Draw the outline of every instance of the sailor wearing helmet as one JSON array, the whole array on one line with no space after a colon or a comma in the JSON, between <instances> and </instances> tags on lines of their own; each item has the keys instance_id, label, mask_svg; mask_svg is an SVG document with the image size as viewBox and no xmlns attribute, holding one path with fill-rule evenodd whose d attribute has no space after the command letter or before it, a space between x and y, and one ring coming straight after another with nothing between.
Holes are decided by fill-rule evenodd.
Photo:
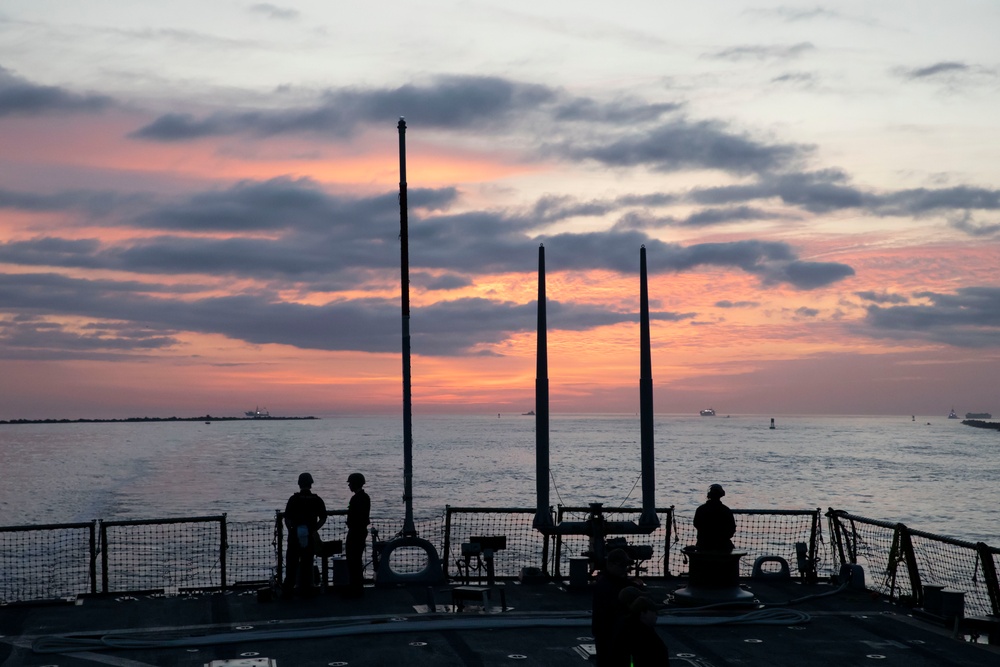
<instances>
[{"instance_id":1,"label":"sailor wearing helmet","mask_svg":"<svg viewBox=\"0 0 1000 667\"><path fill-rule=\"evenodd\" d=\"M360 597L364 591L364 582L363 578L364 566L363 558L370 519L370 511L371 503L370 498L363 488L366 481L364 475L360 473L351 473L348 478L348 485L353 494L348 506L347 521L348 532L346 538L345 552L349 577L348 594L353 597Z\"/></svg>"},{"instance_id":2,"label":"sailor wearing helmet","mask_svg":"<svg viewBox=\"0 0 1000 667\"><path fill-rule=\"evenodd\" d=\"M732 550L734 546L731 540L736 531L735 520L731 509L722 503L721 499L726 493L722 486L718 484L712 484L709 488L707 495L707 501L696 510L694 521L694 525L697 531L697 537L696 548L700 550Z\"/></svg>"}]
</instances>

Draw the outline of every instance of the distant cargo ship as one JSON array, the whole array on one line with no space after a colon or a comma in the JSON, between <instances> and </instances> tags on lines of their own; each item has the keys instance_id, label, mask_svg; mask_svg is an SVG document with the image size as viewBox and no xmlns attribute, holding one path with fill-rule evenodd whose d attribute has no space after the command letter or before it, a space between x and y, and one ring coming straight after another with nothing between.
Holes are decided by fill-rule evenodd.
<instances>
[{"instance_id":1,"label":"distant cargo ship","mask_svg":"<svg viewBox=\"0 0 1000 667\"><path fill-rule=\"evenodd\" d=\"M270 418L269 413L266 408L262 410L255 406L255 411L246 411L245 414L246 417L256 419L265 419Z\"/></svg>"},{"instance_id":2,"label":"distant cargo ship","mask_svg":"<svg viewBox=\"0 0 1000 667\"><path fill-rule=\"evenodd\" d=\"M958 416L954 409L952 408L948 415L948 419L958 419Z\"/></svg>"},{"instance_id":3,"label":"distant cargo ship","mask_svg":"<svg viewBox=\"0 0 1000 667\"><path fill-rule=\"evenodd\" d=\"M987 419L991 419L992 417L991 413L986 412L980 413L974 413L970 412L965 415L965 419L980 419L978 420Z\"/></svg>"},{"instance_id":4,"label":"distant cargo ship","mask_svg":"<svg viewBox=\"0 0 1000 667\"><path fill-rule=\"evenodd\" d=\"M704 409L699 412L700 416L705 417L712 416L716 416L716 413L714 409L710 408L708 409Z\"/></svg>"}]
</instances>

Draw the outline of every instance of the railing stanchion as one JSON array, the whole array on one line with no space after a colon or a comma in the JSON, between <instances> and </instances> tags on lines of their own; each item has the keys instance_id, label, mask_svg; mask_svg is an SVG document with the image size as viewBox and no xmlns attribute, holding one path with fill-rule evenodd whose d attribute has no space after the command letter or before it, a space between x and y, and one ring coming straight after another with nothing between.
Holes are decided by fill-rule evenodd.
<instances>
[{"instance_id":1,"label":"railing stanchion","mask_svg":"<svg viewBox=\"0 0 1000 667\"><path fill-rule=\"evenodd\" d=\"M445 578L449 577L450 551L451 523L452 517L452 507L446 504L445 527L443 542L442 565Z\"/></svg>"},{"instance_id":2,"label":"railing stanchion","mask_svg":"<svg viewBox=\"0 0 1000 667\"><path fill-rule=\"evenodd\" d=\"M107 527L103 521L100 528L100 546L102 561L102 588L101 592L105 594L109 593L109 561L108 550Z\"/></svg>"},{"instance_id":3,"label":"railing stanchion","mask_svg":"<svg viewBox=\"0 0 1000 667\"><path fill-rule=\"evenodd\" d=\"M220 523L220 567L221 589L227 591L227 553L228 549L227 526L227 518L225 513L221 516Z\"/></svg>"},{"instance_id":4,"label":"railing stanchion","mask_svg":"<svg viewBox=\"0 0 1000 667\"><path fill-rule=\"evenodd\" d=\"M993 556L994 551L986 544L982 542L978 542L976 547L989 597L992 611L992 615L1000 616L1000 582L998 582L998 575L995 562Z\"/></svg>"}]
</instances>

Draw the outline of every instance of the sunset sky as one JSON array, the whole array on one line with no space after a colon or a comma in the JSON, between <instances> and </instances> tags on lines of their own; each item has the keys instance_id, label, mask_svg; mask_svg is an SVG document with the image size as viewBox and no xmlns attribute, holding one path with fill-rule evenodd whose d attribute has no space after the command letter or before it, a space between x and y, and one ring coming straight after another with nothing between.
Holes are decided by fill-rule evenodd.
<instances>
[{"instance_id":1,"label":"sunset sky","mask_svg":"<svg viewBox=\"0 0 1000 667\"><path fill-rule=\"evenodd\" d=\"M521 413L534 407L537 248L545 245L552 412L636 412L639 404L638 251L645 244L650 277L656 412L690 414L709 406L724 414L944 414L1000 410L1000 3L987 0L880 2L469 2L241 1L4 0L0 5L0 419L236 415L257 406L287 416L401 411L398 117L407 121L414 413Z\"/></svg>"}]
</instances>

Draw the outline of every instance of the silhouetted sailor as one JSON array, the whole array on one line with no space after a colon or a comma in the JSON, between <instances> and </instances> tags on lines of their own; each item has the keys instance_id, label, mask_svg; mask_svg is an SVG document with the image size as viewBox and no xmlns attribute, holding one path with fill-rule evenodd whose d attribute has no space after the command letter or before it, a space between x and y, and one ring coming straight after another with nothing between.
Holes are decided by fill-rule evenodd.
<instances>
[{"instance_id":1,"label":"silhouetted sailor","mask_svg":"<svg viewBox=\"0 0 1000 667\"><path fill-rule=\"evenodd\" d=\"M657 605L651 600L645 597L637 597L629 606L620 634L617 638L616 643L625 657L625 664L634 667L661 667L669 664L669 653L666 645L655 629L657 618Z\"/></svg>"},{"instance_id":2,"label":"silhouetted sailor","mask_svg":"<svg viewBox=\"0 0 1000 667\"><path fill-rule=\"evenodd\" d=\"M621 621L627 610L620 599L620 592L634 583L628 579L628 567L633 561L623 549L614 549L608 553L604 567L598 576L593 590L592 630L598 667L629 667L625 654L617 649L615 640L621 626Z\"/></svg>"},{"instance_id":3,"label":"silhouetted sailor","mask_svg":"<svg viewBox=\"0 0 1000 667\"><path fill-rule=\"evenodd\" d=\"M370 498L363 488L366 481L364 475L360 473L352 473L348 478L348 485L353 494L349 502L347 517L347 531L345 550L349 577L348 594L352 596L361 596L364 591L364 563L363 559L370 520L370 511L371 503Z\"/></svg>"},{"instance_id":4,"label":"silhouetted sailor","mask_svg":"<svg viewBox=\"0 0 1000 667\"><path fill-rule=\"evenodd\" d=\"M322 499L311 491L313 479L310 473L306 472L299 475L298 482L300 491L292 495L286 504L284 520L288 536L283 587L286 594L293 594L296 584L302 594L311 595L313 591L313 562L320 543L318 531L325 523L327 517L325 504Z\"/></svg>"},{"instance_id":5,"label":"silhouetted sailor","mask_svg":"<svg viewBox=\"0 0 1000 667\"><path fill-rule=\"evenodd\" d=\"M696 510L694 518L694 526L697 531L696 547L700 550L732 550L734 546L731 539L735 533L735 521L732 511L719 500L727 493L720 484L712 484L709 489L707 495L708 500Z\"/></svg>"}]
</instances>

